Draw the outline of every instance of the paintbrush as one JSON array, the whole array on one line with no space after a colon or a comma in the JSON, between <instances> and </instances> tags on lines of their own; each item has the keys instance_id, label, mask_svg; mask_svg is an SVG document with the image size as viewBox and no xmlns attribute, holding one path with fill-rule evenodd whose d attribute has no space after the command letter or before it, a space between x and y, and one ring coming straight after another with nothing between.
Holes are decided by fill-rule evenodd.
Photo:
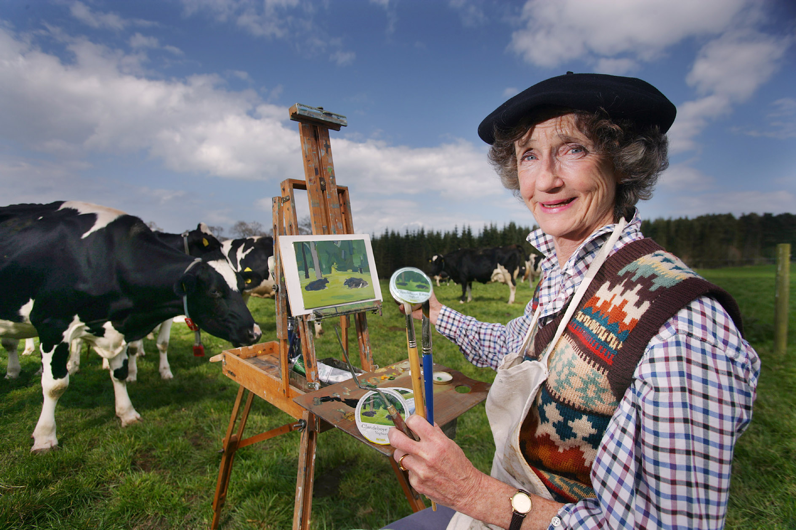
<instances>
[{"instance_id":1,"label":"paintbrush","mask_svg":"<svg viewBox=\"0 0 796 530\"><path fill-rule=\"evenodd\" d=\"M357 387L363 390L373 390L378 394L388 410L388 413L396 428L417 442L419 439L408 427L397 409L386 397L381 390L374 385L366 383L367 387L364 387L357 377L352 364L350 363L347 351L342 342L338 327L334 326L335 331L344 356L345 361Z\"/></svg>"},{"instance_id":2,"label":"paintbrush","mask_svg":"<svg viewBox=\"0 0 796 530\"><path fill-rule=\"evenodd\" d=\"M433 427L434 423L434 406L433 383L433 364L432 349L431 326L429 314L430 312L430 303L427 301L422 304L422 350L423 372L425 393L426 417L427 420Z\"/></svg>"}]
</instances>

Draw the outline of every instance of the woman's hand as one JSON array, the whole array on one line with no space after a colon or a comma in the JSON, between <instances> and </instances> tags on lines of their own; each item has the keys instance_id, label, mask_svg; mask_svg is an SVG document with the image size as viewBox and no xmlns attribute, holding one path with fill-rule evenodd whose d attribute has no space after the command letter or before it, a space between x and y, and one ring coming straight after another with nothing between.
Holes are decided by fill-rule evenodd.
<instances>
[{"instance_id":1,"label":"woman's hand","mask_svg":"<svg viewBox=\"0 0 796 530\"><path fill-rule=\"evenodd\" d=\"M391 444L395 449L393 457L408 471L409 481L413 488L433 501L459 511L466 511L466 507L475 503L480 494L482 480L488 477L475 468L458 445L446 436L438 425L431 426L424 418L413 414L406 421L408 427L419 437L419 441L414 441L395 428L391 428L388 435Z\"/></svg>"},{"instance_id":2,"label":"woman's hand","mask_svg":"<svg viewBox=\"0 0 796 530\"><path fill-rule=\"evenodd\" d=\"M443 306L438 300L432 290L432 292L428 301L429 307L429 319L433 325L436 325L437 319L440 311ZM412 314L413 318L420 320L422 317L422 306L418 304L414 306ZM403 304L396 301L399 307L399 311L403 314L405 314Z\"/></svg>"}]
</instances>

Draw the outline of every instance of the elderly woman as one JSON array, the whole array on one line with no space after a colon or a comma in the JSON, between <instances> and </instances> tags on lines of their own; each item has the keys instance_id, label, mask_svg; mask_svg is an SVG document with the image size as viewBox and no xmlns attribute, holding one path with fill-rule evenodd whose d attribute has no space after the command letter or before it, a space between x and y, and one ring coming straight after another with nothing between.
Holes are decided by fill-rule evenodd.
<instances>
[{"instance_id":1,"label":"elderly woman","mask_svg":"<svg viewBox=\"0 0 796 530\"><path fill-rule=\"evenodd\" d=\"M724 526L735 442L750 422L760 364L757 354L742 337L739 310L729 295L689 270L684 263L641 234L636 201L649 198L657 177L668 166L666 132L674 121L676 108L661 92L642 80L608 75L568 73L536 84L503 104L481 123L478 136L492 146L489 156L505 185L521 198L540 227L527 240L545 255L542 278L523 316L505 325L482 323L431 300L431 318L438 331L456 343L471 363L498 370L485 406L497 447L490 476L480 472L439 428L414 415L406 423L420 438L416 442L394 429L389 433L395 459L408 473L412 486L440 505L436 513L428 509L386 527L396 529L689 528L720 528Z\"/></svg>"}]
</instances>

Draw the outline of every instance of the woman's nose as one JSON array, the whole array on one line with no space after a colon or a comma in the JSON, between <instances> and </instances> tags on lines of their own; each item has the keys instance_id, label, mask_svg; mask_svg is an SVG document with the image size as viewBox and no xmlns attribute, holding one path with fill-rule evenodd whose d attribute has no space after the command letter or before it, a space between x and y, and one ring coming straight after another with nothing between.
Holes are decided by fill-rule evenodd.
<instances>
[{"instance_id":1,"label":"woman's nose","mask_svg":"<svg viewBox=\"0 0 796 530\"><path fill-rule=\"evenodd\" d=\"M540 169L536 179L536 189L543 191L547 191L562 186L562 181L559 175L559 168L555 157L546 157L545 159L541 160Z\"/></svg>"}]
</instances>

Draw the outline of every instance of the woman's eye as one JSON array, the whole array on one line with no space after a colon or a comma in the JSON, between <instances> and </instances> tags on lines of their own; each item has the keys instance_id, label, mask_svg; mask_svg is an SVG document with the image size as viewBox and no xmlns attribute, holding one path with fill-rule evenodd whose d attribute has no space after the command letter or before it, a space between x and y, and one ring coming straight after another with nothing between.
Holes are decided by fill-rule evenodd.
<instances>
[{"instance_id":1,"label":"woman's eye","mask_svg":"<svg viewBox=\"0 0 796 530\"><path fill-rule=\"evenodd\" d=\"M572 145L568 147L567 152L572 155L585 155L587 152L586 148L580 145Z\"/></svg>"},{"instance_id":2,"label":"woman's eye","mask_svg":"<svg viewBox=\"0 0 796 530\"><path fill-rule=\"evenodd\" d=\"M536 160L536 156L534 152L530 152L530 151L523 154L521 160L525 161L528 160Z\"/></svg>"}]
</instances>

